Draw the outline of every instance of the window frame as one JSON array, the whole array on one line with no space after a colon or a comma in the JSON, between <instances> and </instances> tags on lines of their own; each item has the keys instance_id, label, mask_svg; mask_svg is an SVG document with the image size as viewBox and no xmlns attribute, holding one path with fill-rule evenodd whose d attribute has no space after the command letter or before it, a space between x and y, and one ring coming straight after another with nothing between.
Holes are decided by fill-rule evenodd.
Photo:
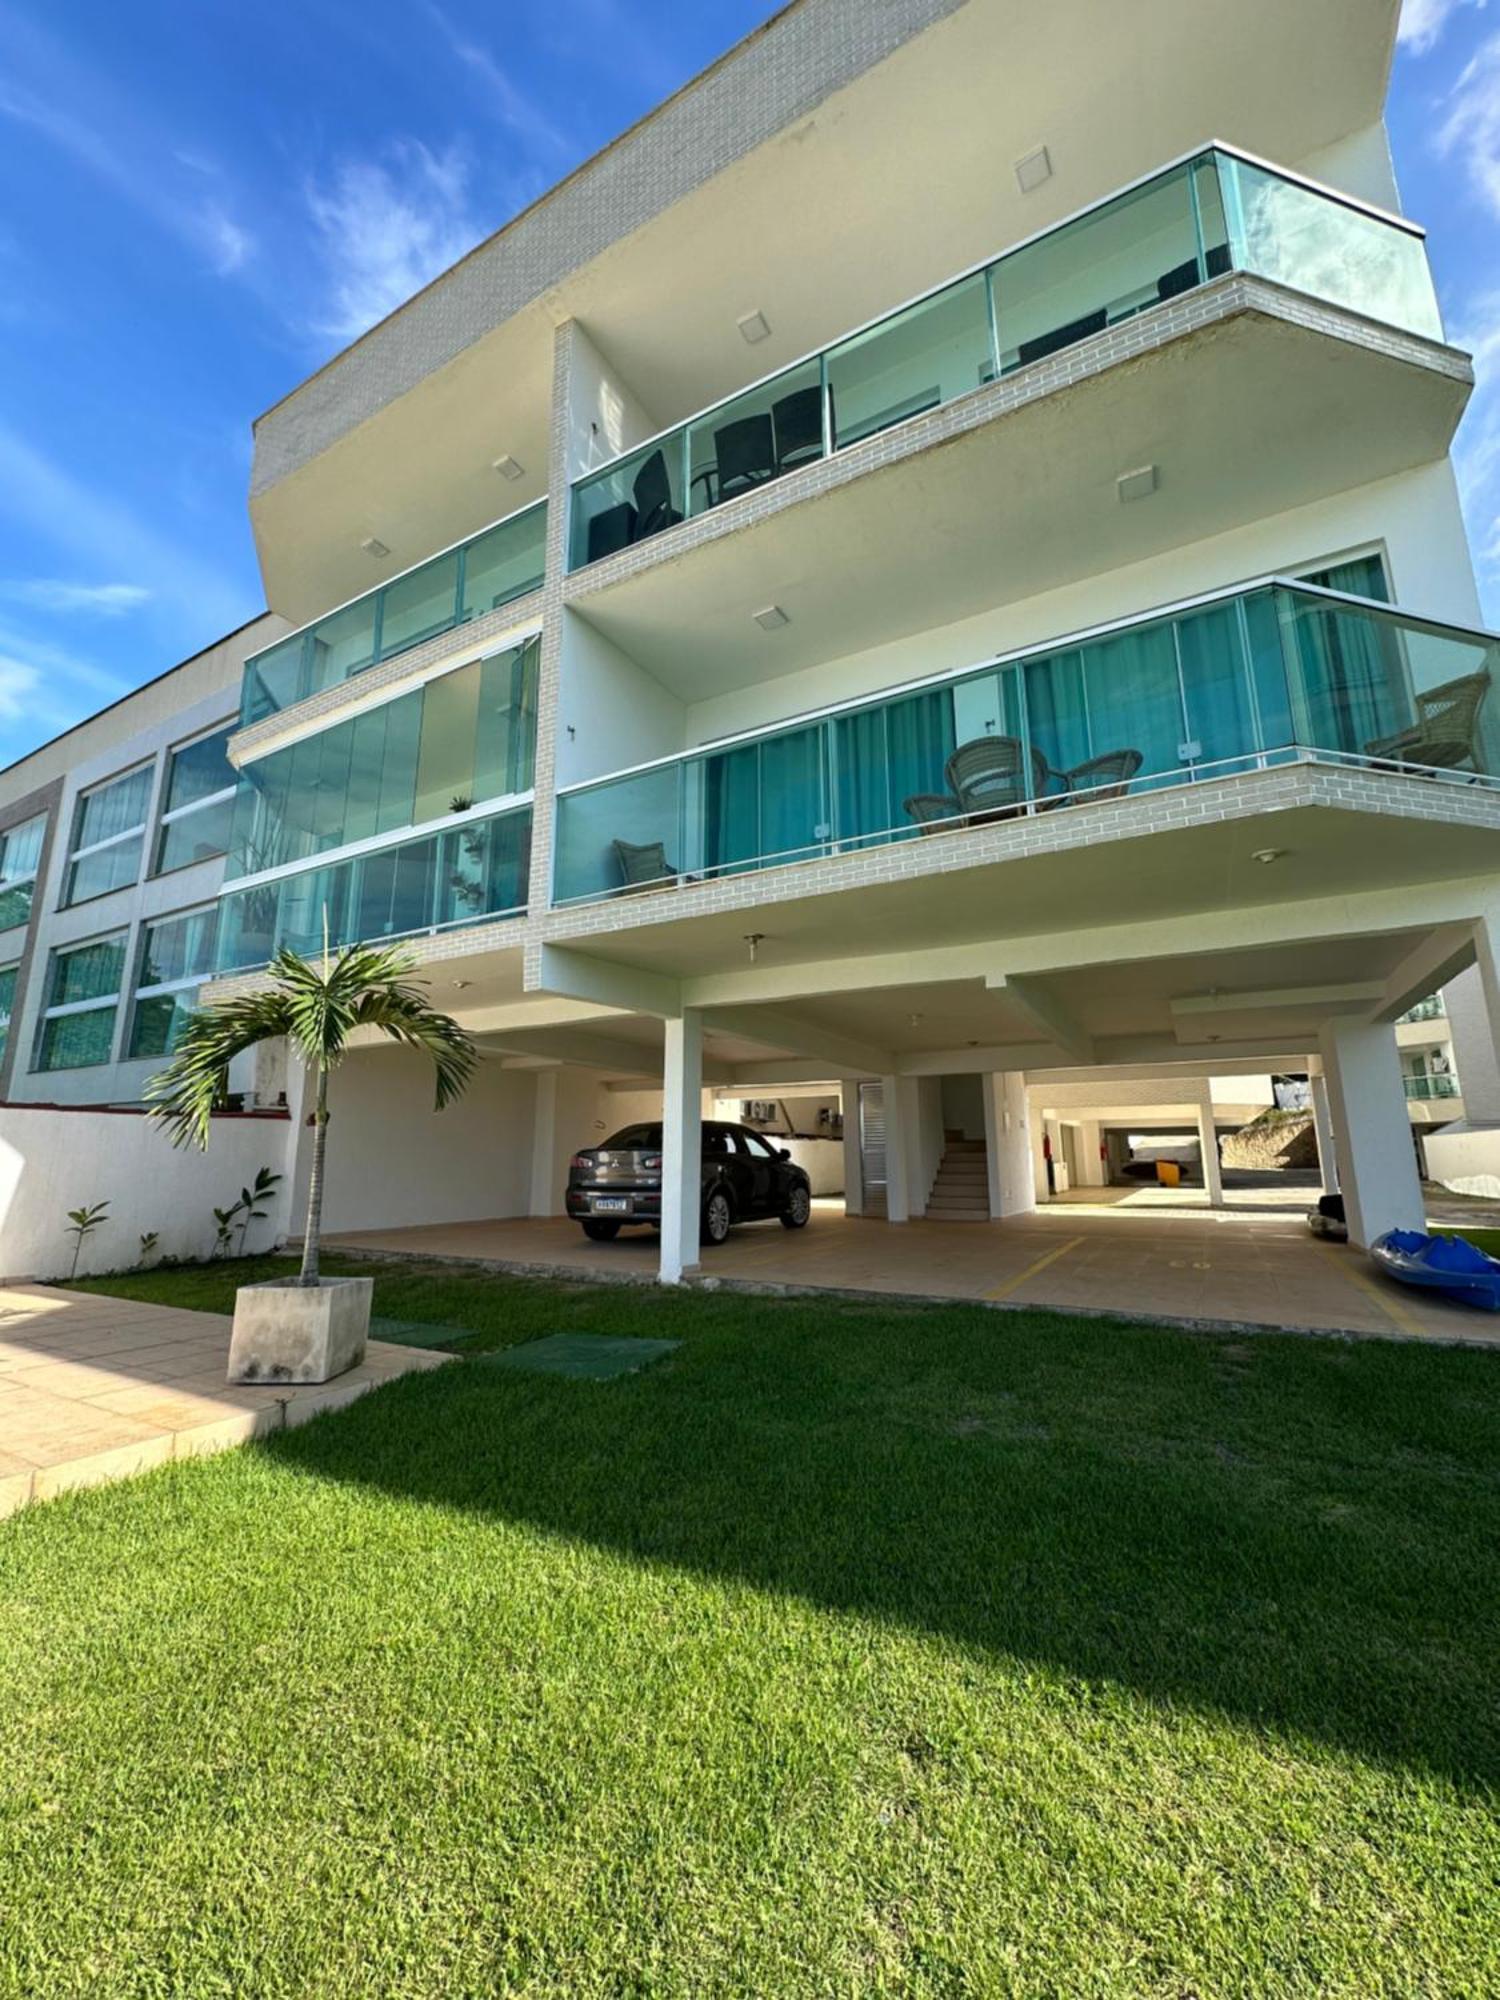
<instances>
[{"instance_id":1,"label":"window frame","mask_svg":"<svg viewBox=\"0 0 1500 2000\"><path fill-rule=\"evenodd\" d=\"M0 830L0 896L31 883L33 894L26 916L17 923L3 926L4 931L17 931L29 925L35 902L36 887L40 879L51 815L47 807L38 812L29 814ZM31 868L12 877L5 873L5 856L15 833L39 821L43 830L37 844L37 860Z\"/></svg>"},{"instance_id":2,"label":"window frame","mask_svg":"<svg viewBox=\"0 0 1500 2000\"><path fill-rule=\"evenodd\" d=\"M64 861L59 909L71 909L139 886L142 879L146 836L152 822L152 805L156 803L159 758L148 756L104 779L80 789L74 800L72 834L73 842ZM92 798L136 776L143 771L152 772L152 780L147 788L142 819L137 825L101 839L80 845L77 840L86 806ZM76 898L72 892L74 872L79 861L130 841L140 840L141 851L134 880Z\"/></svg>"},{"instance_id":3,"label":"window frame","mask_svg":"<svg viewBox=\"0 0 1500 2000\"><path fill-rule=\"evenodd\" d=\"M165 754L160 781L160 790L148 879L157 879L225 858L229 851L229 841L218 853L162 866L162 856L167 828L211 807L228 802L231 809L230 834L233 828L233 806L238 790L238 775L231 764L230 784L176 809L168 807L174 763L179 754L222 734L227 742L241 727L236 717L230 716L169 747Z\"/></svg>"},{"instance_id":4,"label":"window frame","mask_svg":"<svg viewBox=\"0 0 1500 2000\"><path fill-rule=\"evenodd\" d=\"M3 1063L9 1046L11 1032L16 1023L17 1000L21 987L22 959L16 959L0 964L0 987L8 976L12 982L9 1008L0 1008L0 1063Z\"/></svg>"},{"instance_id":5,"label":"window frame","mask_svg":"<svg viewBox=\"0 0 1500 2000\"><path fill-rule=\"evenodd\" d=\"M57 1074L80 1069L112 1067L117 1061L119 1041L119 1009L125 990L125 975L129 957L130 927L126 925L113 928L97 935L50 947L43 991L43 1005L39 1011L33 1043L30 1068L32 1074ZM108 1054L99 1062L57 1065L43 1064L47 1025L52 1021L109 1008L114 1016ZM59 964L73 954L120 941L120 984L112 995L60 1003L52 1002Z\"/></svg>"},{"instance_id":6,"label":"window frame","mask_svg":"<svg viewBox=\"0 0 1500 2000\"><path fill-rule=\"evenodd\" d=\"M135 949L132 955L132 975L129 989L130 1003L118 1060L133 1062L163 1062L169 1059L170 1051L159 1054L135 1054L134 1046L137 1017L141 1001L203 988L215 978L219 906L216 898L142 919L138 925ZM196 916L207 916L213 920L208 935L208 967L206 971L145 985L141 981L153 930Z\"/></svg>"}]
</instances>

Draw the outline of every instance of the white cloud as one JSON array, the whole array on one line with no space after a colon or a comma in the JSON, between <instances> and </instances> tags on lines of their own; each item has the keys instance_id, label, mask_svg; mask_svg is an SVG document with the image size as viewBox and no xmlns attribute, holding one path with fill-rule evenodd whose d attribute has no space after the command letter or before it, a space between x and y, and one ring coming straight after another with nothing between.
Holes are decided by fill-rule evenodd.
<instances>
[{"instance_id":1,"label":"white cloud","mask_svg":"<svg viewBox=\"0 0 1500 2000\"><path fill-rule=\"evenodd\" d=\"M436 0L427 0L427 12L457 60L476 77L499 120L523 143L560 155L572 154L574 142L540 110L532 95L516 84L491 52L459 29Z\"/></svg>"},{"instance_id":2,"label":"white cloud","mask_svg":"<svg viewBox=\"0 0 1500 2000\"><path fill-rule=\"evenodd\" d=\"M0 598L45 611L61 613L90 613L105 617L117 617L138 608L151 598L151 591L140 585L124 583L85 584L54 579L30 579L0 583Z\"/></svg>"},{"instance_id":3,"label":"white cloud","mask_svg":"<svg viewBox=\"0 0 1500 2000\"><path fill-rule=\"evenodd\" d=\"M386 161L346 161L329 185L309 187L306 200L323 245L329 279L329 304L318 331L350 340L380 320L470 249L483 232L468 210L467 167L453 150L438 155L417 141L401 141L391 148Z\"/></svg>"},{"instance_id":4,"label":"white cloud","mask_svg":"<svg viewBox=\"0 0 1500 2000\"><path fill-rule=\"evenodd\" d=\"M1484 7L1487 0L1403 0L1398 36L1399 42L1417 54L1425 53L1439 40L1451 17L1462 6Z\"/></svg>"},{"instance_id":5,"label":"white cloud","mask_svg":"<svg viewBox=\"0 0 1500 2000\"><path fill-rule=\"evenodd\" d=\"M30 721L36 714L36 694L40 678L37 668L21 660L0 653L0 722L15 722Z\"/></svg>"},{"instance_id":6,"label":"white cloud","mask_svg":"<svg viewBox=\"0 0 1500 2000\"><path fill-rule=\"evenodd\" d=\"M1478 195L1495 213L1500 214L1500 34L1489 37L1470 59L1444 102L1443 117L1435 136L1436 149L1444 157L1456 156Z\"/></svg>"}]
</instances>

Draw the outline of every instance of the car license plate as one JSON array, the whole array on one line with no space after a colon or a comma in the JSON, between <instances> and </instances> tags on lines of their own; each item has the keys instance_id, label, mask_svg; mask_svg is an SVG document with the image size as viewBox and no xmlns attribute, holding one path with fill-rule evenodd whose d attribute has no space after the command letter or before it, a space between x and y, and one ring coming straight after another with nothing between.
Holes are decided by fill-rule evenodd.
<instances>
[{"instance_id":1,"label":"car license plate","mask_svg":"<svg viewBox=\"0 0 1500 2000\"><path fill-rule=\"evenodd\" d=\"M628 1199L624 1197L595 1196L592 1200L592 1208L594 1212L627 1212L629 1205Z\"/></svg>"}]
</instances>

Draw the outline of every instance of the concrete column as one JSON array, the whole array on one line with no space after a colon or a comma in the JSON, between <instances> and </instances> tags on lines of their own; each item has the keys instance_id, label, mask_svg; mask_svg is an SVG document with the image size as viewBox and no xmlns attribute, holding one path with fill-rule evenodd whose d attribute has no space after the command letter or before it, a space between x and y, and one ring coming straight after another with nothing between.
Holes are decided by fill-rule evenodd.
<instances>
[{"instance_id":1,"label":"concrete column","mask_svg":"<svg viewBox=\"0 0 1500 2000\"><path fill-rule=\"evenodd\" d=\"M1107 1181L1105 1163L1101 1154L1102 1130L1099 1120L1081 1120L1078 1126L1077 1147L1080 1185L1103 1188Z\"/></svg>"},{"instance_id":2,"label":"concrete column","mask_svg":"<svg viewBox=\"0 0 1500 2000\"><path fill-rule=\"evenodd\" d=\"M1479 919L1473 927L1476 964L1459 975L1443 990L1452 1040L1454 1065L1459 1079L1466 1120L1472 1124L1500 1121L1500 914Z\"/></svg>"},{"instance_id":3,"label":"concrete column","mask_svg":"<svg viewBox=\"0 0 1500 2000\"><path fill-rule=\"evenodd\" d=\"M1423 1230L1425 1213L1393 1026L1334 1020L1321 1031L1320 1048L1330 1096L1333 1124L1339 1135L1339 1160L1350 1242L1364 1249L1389 1229Z\"/></svg>"},{"instance_id":4,"label":"concrete column","mask_svg":"<svg viewBox=\"0 0 1500 2000\"><path fill-rule=\"evenodd\" d=\"M846 1215L861 1215L864 1211L863 1166L860 1139L859 1085L857 1079L844 1079L839 1083L843 1121L843 1161L845 1185L844 1194Z\"/></svg>"},{"instance_id":5,"label":"concrete column","mask_svg":"<svg viewBox=\"0 0 1500 2000\"><path fill-rule=\"evenodd\" d=\"M1205 1086L1201 1093L1198 1117L1198 1128L1203 1174L1209 1205L1216 1208L1224 1206L1224 1196L1216 1127L1211 1089Z\"/></svg>"},{"instance_id":6,"label":"concrete column","mask_svg":"<svg viewBox=\"0 0 1500 2000\"><path fill-rule=\"evenodd\" d=\"M1310 1078L1310 1094L1321 1178L1325 1194L1338 1194L1340 1184L1326 1076L1314 1072Z\"/></svg>"},{"instance_id":7,"label":"concrete column","mask_svg":"<svg viewBox=\"0 0 1500 2000\"><path fill-rule=\"evenodd\" d=\"M538 1071L535 1079L536 1089L533 1118L530 1180L528 1212L531 1217L545 1217L554 1213L558 1205L556 1157L558 1070Z\"/></svg>"},{"instance_id":8,"label":"concrete column","mask_svg":"<svg viewBox=\"0 0 1500 2000\"><path fill-rule=\"evenodd\" d=\"M1020 1071L985 1075L985 1114L990 1216L1010 1217L1033 1212L1037 1201L1031 1129L1024 1078Z\"/></svg>"},{"instance_id":9,"label":"concrete column","mask_svg":"<svg viewBox=\"0 0 1500 2000\"><path fill-rule=\"evenodd\" d=\"M1028 1140L1030 1149L1033 1189L1033 1206L1047 1203L1050 1199L1044 1152L1045 1119L1039 1108L1031 1104L1028 1098Z\"/></svg>"},{"instance_id":10,"label":"concrete column","mask_svg":"<svg viewBox=\"0 0 1500 2000\"><path fill-rule=\"evenodd\" d=\"M702 1026L699 1010L689 1009L665 1021L664 1061L662 1222L659 1276L663 1284L676 1284L698 1267L700 1247L701 1172Z\"/></svg>"},{"instance_id":11,"label":"concrete column","mask_svg":"<svg viewBox=\"0 0 1500 2000\"><path fill-rule=\"evenodd\" d=\"M886 1212L888 1222L905 1224L910 1220L910 1102L902 1089L903 1079L892 1075L881 1078L886 1144Z\"/></svg>"}]
</instances>

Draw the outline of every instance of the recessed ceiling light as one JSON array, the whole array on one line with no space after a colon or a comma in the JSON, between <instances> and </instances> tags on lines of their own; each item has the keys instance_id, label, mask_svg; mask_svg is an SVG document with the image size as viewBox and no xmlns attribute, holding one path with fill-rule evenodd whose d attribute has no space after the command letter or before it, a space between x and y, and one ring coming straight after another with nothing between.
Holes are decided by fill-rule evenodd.
<instances>
[{"instance_id":1,"label":"recessed ceiling light","mask_svg":"<svg viewBox=\"0 0 1500 2000\"><path fill-rule=\"evenodd\" d=\"M1020 191L1024 194L1032 192L1051 177L1052 171L1048 149L1043 145L1016 161L1014 170Z\"/></svg>"},{"instance_id":2,"label":"recessed ceiling light","mask_svg":"<svg viewBox=\"0 0 1500 2000\"><path fill-rule=\"evenodd\" d=\"M1255 851L1250 858L1262 865L1271 865L1278 861L1285 856L1287 850L1271 847Z\"/></svg>"},{"instance_id":3,"label":"recessed ceiling light","mask_svg":"<svg viewBox=\"0 0 1500 2000\"><path fill-rule=\"evenodd\" d=\"M1157 466L1151 464L1128 472L1117 479L1117 493L1121 503L1134 501L1150 496L1156 491L1158 482Z\"/></svg>"},{"instance_id":4,"label":"recessed ceiling light","mask_svg":"<svg viewBox=\"0 0 1500 2000\"><path fill-rule=\"evenodd\" d=\"M753 620L761 629L767 632L774 631L789 623L789 615L778 605L772 604L752 613Z\"/></svg>"},{"instance_id":5,"label":"recessed ceiling light","mask_svg":"<svg viewBox=\"0 0 1500 2000\"><path fill-rule=\"evenodd\" d=\"M452 983L454 990L460 991L465 990L470 986L472 982L466 979L455 979Z\"/></svg>"},{"instance_id":6,"label":"recessed ceiling light","mask_svg":"<svg viewBox=\"0 0 1500 2000\"><path fill-rule=\"evenodd\" d=\"M390 548L376 537L371 536L362 540L359 546L363 552L374 558L384 558L390 554Z\"/></svg>"},{"instance_id":7,"label":"recessed ceiling light","mask_svg":"<svg viewBox=\"0 0 1500 2000\"><path fill-rule=\"evenodd\" d=\"M511 454L503 454L492 461L492 469L506 480L513 481L522 477L525 469Z\"/></svg>"},{"instance_id":8,"label":"recessed ceiling light","mask_svg":"<svg viewBox=\"0 0 1500 2000\"><path fill-rule=\"evenodd\" d=\"M747 344L756 344L767 338L771 330L769 323L762 311L756 309L739 318L737 322L738 328Z\"/></svg>"}]
</instances>

